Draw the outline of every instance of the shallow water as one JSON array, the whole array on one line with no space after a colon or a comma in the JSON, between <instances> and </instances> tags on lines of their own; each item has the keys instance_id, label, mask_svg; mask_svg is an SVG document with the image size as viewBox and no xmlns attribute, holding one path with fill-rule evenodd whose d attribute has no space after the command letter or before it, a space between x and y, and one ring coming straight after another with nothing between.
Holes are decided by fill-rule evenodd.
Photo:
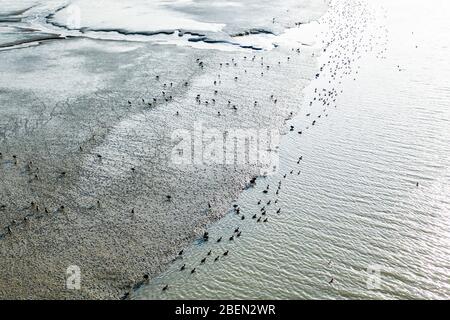
<instances>
[{"instance_id":1,"label":"shallow water","mask_svg":"<svg viewBox=\"0 0 450 320\"><path fill-rule=\"evenodd\" d=\"M246 1L249 6L235 14L237 2L215 1L208 11L202 1L167 1L164 14L182 15L191 21L214 25L229 22L221 31L202 30L208 37L225 42L215 43L187 41L193 35L165 34L146 36L145 32L155 32L155 25L147 25L143 34L132 34L132 26L115 25L114 13L101 17L106 21L84 21L86 27L100 23L115 29L128 27L130 32L68 30L64 27L48 24L45 17L70 1L27 1L18 6L9 0L0 0L1 43L14 43L25 38L32 47L16 50L18 46L8 44L2 53L0 82L2 171L1 202L9 205L1 214L0 273L0 297L117 298L142 279L142 274L157 275L175 253L203 230L204 224L222 215L222 211L258 168L215 166L182 168L166 162L173 145L169 134L180 127L189 129L198 119L226 131L230 128L277 128L290 112L301 111L297 117L287 121L279 149L278 171L258 180L256 187L245 190L236 201L242 212L238 215L231 210L223 219L208 226L210 242L195 241L169 268L133 294L133 298L449 298L449 134L448 38L448 3L437 1L433 7L419 2L333 1L329 13L316 24L294 26L295 20L304 22L320 15L323 1L285 1L274 9L271 1ZM80 264L84 279L81 292L63 290L62 284L68 264ZM315 67L314 30L322 30L326 48ZM195 102L196 93L210 101L220 73L221 79L216 105ZM39 168L41 178L31 182L24 163L32 159ZM50 208L53 214L37 214L28 207L32 199ZM300 92L322 65L320 77L305 92ZM58 41L37 42L35 36L57 35ZM140 99L156 97L162 102L151 108ZM23 221L25 215L30 219L13 225L13 237L5 231L12 220ZM266 31L243 36L235 34L262 27ZM161 90L173 95L173 101L163 102ZM243 235L228 240L238 225ZM12 165L11 154L19 155L19 166ZM245 50L239 45L260 47L267 50ZM250 14L258 4L265 15ZM233 112L226 100L235 102L239 109ZM204 70L195 63L196 58L206 62ZM177 43L183 47L158 45L154 43ZM269 96L272 92L279 100L276 107ZM66 203L65 213L53 210ZM290 47L299 47L302 53L291 52ZM267 215L261 216L261 206L267 207ZM172 203L164 199L169 192L173 197ZM275 195L279 181L283 181L279 194ZM140 174L132 177L131 166ZM21 13L24 6L36 6ZM161 86L173 82L173 89ZM68 179L59 177L63 169ZM178 271L186 263L186 272ZM270 185L267 195L261 192ZM168 291L160 291L168 283Z\"/></svg>"},{"instance_id":2,"label":"shallow water","mask_svg":"<svg viewBox=\"0 0 450 320\"><path fill-rule=\"evenodd\" d=\"M353 32L354 39L340 39L332 43L320 59L319 65L333 59L328 56L360 47L357 57L351 64L351 73L345 75L342 68L334 79L327 70L308 87L302 110L288 125L294 125L295 130L282 138L280 148L280 169L277 174L258 179L256 187L244 191L236 202L242 210L239 215L230 210L229 214L208 228L210 238L209 242L195 241L166 271L136 292L133 298L138 299L294 298L335 299L409 299L424 298L448 299L450 290L450 170L450 88L447 80L450 75L447 58L450 54L449 29L450 8L448 2L437 1L431 5L422 1L371 1L366 10L362 10L359 29L367 31L366 36ZM317 100L310 108L309 102L316 95L314 88L330 90L330 86L340 92L335 105L323 111ZM251 217L256 213L259 218L263 204L267 209L268 222L257 222ZM241 237L228 240L238 225L242 233ZM363 16L367 19L369 31L363 28ZM341 9L337 1L330 14ZM273 193L282 180L279 196ZM266 185L270 185L269 194L263 194ZM187 270L178 271L184 263ZM229 249L228 257L221 255ZM160 289L169 284L168 291ZM300 154L304 158L297 164ZM338 26L332 22L329 28ZM196 273L189 273L195 267Z\"/></svg>"}]
</instances>

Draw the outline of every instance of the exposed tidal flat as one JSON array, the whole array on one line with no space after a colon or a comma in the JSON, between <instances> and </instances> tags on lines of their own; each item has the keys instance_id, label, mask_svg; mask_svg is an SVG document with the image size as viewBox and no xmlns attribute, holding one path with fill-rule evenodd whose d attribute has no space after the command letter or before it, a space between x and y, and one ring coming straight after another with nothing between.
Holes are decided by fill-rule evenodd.
<instances>
[{"instance_id":1,"label":"exposed tidal flat","mask_svg":"<svg viewBox=\"0 0 450 320\"><path fill-rule=\"evenodd\" d=\"M32 2L28 8L18 8L7 2L1 15L3 49L1 53L0 104L0 206L0 298L113 299L123 297L146 277L152 278L161 272L184 247L204 232L207 224L223 216L239 193L248 186L251 179L277 168L253 162L232 166L223 162L180 164L173 159L178 141L173 133L182 130L196 134L195 125L225 133L239 129L283 132L282 123L296 113L303 99L302 90L318 70L313 55L318 49L296 43L301 52L292 51L293 47L282 46L269 50L246 50L238 45L234 50L200 49L188 45L162 44L144 40L72 34L61 35L64 28L45 23L52 10L60 9L60 2ZM81 271L81 285L79 290L66 289L67 269L76 265ZM321 15L327 8L323 5L303 16L302 22ZM296 23L288 18L277 27L281 30ZM285 6L276 6L278 16L290 9L288 1ZM277 153L277 145L267 145L268 153ZM260 29L263 23L259 21L253 25ZM43 41L41 34L53 35ZM86 14L91 10L80 6ZM270 26L274 21L263 22Z\"/></svg>"}]
</instances>

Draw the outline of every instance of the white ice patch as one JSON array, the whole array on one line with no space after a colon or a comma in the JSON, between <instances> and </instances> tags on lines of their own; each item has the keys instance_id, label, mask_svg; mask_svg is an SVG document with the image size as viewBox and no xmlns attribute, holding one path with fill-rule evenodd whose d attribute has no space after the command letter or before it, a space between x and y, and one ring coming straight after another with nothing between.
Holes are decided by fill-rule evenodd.
<instances>
[{"instance_id":1,"label":"white ice patch","mask_svg":"<svg viewBox=\"0 0 450 320\"><path fill-rule=\"evenodd\" d=\"M68 26L72 19L73 7L77 8L80 15L80 26L95 29L104 29L125 30L129 32L155 32L163 30L172 30L179 29L218 32L222 30L225 25L217 23L210 23L197 21L185 14L170 9L167 4L173 4L173 1L153 0L155 1L141 0L98 0L94 1L88 0L75 0L67 7L59 11L54 15L53 19L57 24Z\"/></svg>"},{"instance_id":2,"label":"white ice patch","mask_svg":"<svg viewBox=\"0 0 450 320\"><path fill-rule=\"evenodd\" d=\"M286 31L279 35L260 33L262 34L253 34L235 37L232 39L242 46L251 46L260 48L264 50L270 50L277 46L283 46L287 47L307 45L308 46L315 47L317 43L318 35L321 29L320 24L315 21L307 24L303 24L298 27L285 30Z\"/></svg>"}]
</instances>

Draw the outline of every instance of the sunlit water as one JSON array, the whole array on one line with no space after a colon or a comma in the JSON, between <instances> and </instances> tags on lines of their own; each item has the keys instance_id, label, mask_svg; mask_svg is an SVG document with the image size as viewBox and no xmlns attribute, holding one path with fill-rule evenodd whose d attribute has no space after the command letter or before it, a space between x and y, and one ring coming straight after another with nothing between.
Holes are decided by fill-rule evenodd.
<instances>
[{"instance_id":1,"label":"sunlit water","mask_svg":"<svg viewBox=\"0 0 450 320\"><path fill-rule=\"evenodd\" d=\"M387 37L387 50L382 54L370 50L352 65L353 73L343 77L340 86L323 76L313 82L307 91L307 98L298 116L287 124L296 127L295 131L283 137L280 146L280 169L277 174L258 180L256 187L244 191L236 202L241 208L240 216L232 212L208 228L210 238L209 242L196 241L165 272L135 293L133 298L139 299L292 298L336 299L371 298L405 299L410 298L449 298L450 258L450 94L448 57L450 53L450 4L444 1L429 3L422 1L372 1L373 8L379 11L376 20L387 27L378 30L380 38ZM332 84L344 92L337 97L337 108L328 109L325 117L319 105L308 106L316 88L322 88ZM259 218L262 205L267 208L268 222L258 222L251 217L256 213ZM238 225L243 234L232 241L228 239ZM328 60L327 51L320 59L319 65ZM283 181L278 195L274 194L279 181ZM269 183L270 193L261 193ZM318 122L311 127L313 116ZM184 263L187 269L178 271ZM304 158L297 164L300 154ZM223 241L215 242L222 235ZM303 129L301 136L296 132ZM228 249L228 256L222 255Z\"/></svg>"}]
</instances>

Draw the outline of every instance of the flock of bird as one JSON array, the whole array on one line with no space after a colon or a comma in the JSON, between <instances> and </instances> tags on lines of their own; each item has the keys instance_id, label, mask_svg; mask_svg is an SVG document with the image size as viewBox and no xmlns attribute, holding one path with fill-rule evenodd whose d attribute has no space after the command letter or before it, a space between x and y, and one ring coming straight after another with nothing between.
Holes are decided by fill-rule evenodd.
<instances>
[{"instance_id":1,"label":"flock of bird","mask_svg":"<svg viewBox=\"0 0 450 320\"><path fill-rule=\"evenodd\" d=\"M314 117L310 111L304 115L310 119L309 124L301 128L297 128L293 125L289 125L289 131L300 135L317 124L324 117L328 117L329 108L337 108L337 97L343 93L342 82L352 76L354 81L360 67L354 63L366 52L375 51L376 47L382 45L376 57L383 58L386 51L385 31L376 37L371 37L366 34L367 29L374 18L369 14L363 0L352 7L345 6L345 2L331 1L330 5L331 9L325 19L329 26L328 31L323 40L323 55L325 62L321 64L315 77L317 86L313 89L310 101L305 102L317 112ZM291 175L301 175L300 167L298 170L291 170L280 175L280 179L274 187L268 184L262 189L260 198L257 202L258 211L250 214L244 214L238 204L234 204L232 210L242 220L258 223L269 223L269 208L274 207L274 211L277 215L281 214L282 209L278 202L284 179ZM187 272L192 275L199 271L198 267L205 264L209 261L216 263L221 259L229 255L231 249L218 249L213 255L213 250L209 249L203 258L194 265L188 265L182 261L179 267L179 272ZM200 240L204 242L212 242L219 243L226 241L233 243L242 236L242 224L231 230L227 235L223 235L215 239L211 239L209 234L206 230ZM245 55L242 59L261 63L261 76L264 76L264 72L270 72L271 68L270 64L261 57L254 56L250 58ZM216 104L216 99L205 100L198 94L195 98L198 104ZM220 63L219 67L228 66L237 66L239 58L233 58L230 62ZM238 107L229 100L227 106L237 112ZM185 253L182 249L174 260L182 260ZM269 97L273 104L277 104L278 100L272 93ZM303 155L299 155L295 165L300 166L303 159ZM250 185L255 186L259 180L255 177L250 180ZM169 284L164 284L160 290L165 291L169 290ZM293 53L301 53L300 48L290 48ZM334 276L326 281L331 285L335 282ZM217 86L221 80L219 74L218 78L212 85ZM291 119L293 115L292 111L286 120ZM286 62L290 61L292 57L286 56ZM218 90L214 89L214 95L218 95ZM258 105L259 101L254 101L255 106ZM218 110L218 117L223 114ZM274 65L283 63L279 61ZM347 21L343 26L342 21ZM238 77L233 77L236 82ZM149 279L147 274L144 279Z\"/></svg>"},{"instance_id":2,"label":"flock of bird","mask_svg":"<svg viewBox=\"0 0 450 320\"><path fill-rule=\"evenodd\" d=\"M348 7L336 4L332 1L330 5L331 9L326 18L329 25L329 33L325 35L323 54L326 58L325 62L321 64L315 77L317 86L313 88L310 101L305 102L319 112L314 115L310 112L304 115L310 119L307 126L300 128L290 125L289 131L300 136L307 130L316 125L323 117L328 117L329 108L337 108L337 98L343 91L339 88L344 78L358 73L358 68L354 68L354 62L361 58L364 51L374 50L375 44L383 43L382 39L368 37L365 32L372 19L362 2L355 2L354 6ZM278 202L282 189L284 179L291 175L301 175L300 167L304 157L299 154L295 161L298 169L283 173L275 186L268 184L262 189L260 198L257 203L259 211L248 214L243 213L238 204L234 204L232 211L239 216L242 223L249 221L257 223L269 223L269 208L274 208L273 212L279 216L283 210ZM218 251L209 250L196 266L183 263L179 266L179 272L197 273L199 265L203 265L210 261L216 263L230 255L231 249ZM233 58L229 61L221 63L218 67L238 66L238 60L242 59L248 62L259 63L261 67L261 76L274 69L264 58L254 55ZM204 242L220 243L224 242L233 243L238 239L244 236L241 225L213 240L206 230L200 240ZM162 83L161 97L154 97L146 100L142 97L142 103L150 107L156 107L159 102L170 103L173 99L168 90L175 85L171 82ZM30 201L30 209L32 213L44 212L48 214L52 212L64 212L64 205L52 210L34 201ZM25 166L33 181L41 179L38 167L30 160ZM213 105L217 104L217 98L205 99L199 93L194 98L198 104ZM220 74L213 84L212 97L219 96ZM239 107L229 99L226 104L226 109L238 113ZM6 227L7 234L12 234L14 225L18 225L19 221L14 221ZM279 101L275 94L268 94L268 98L275 106ZM15 166L19 165L20 159L15 155L11 155L11 159ZM202 59L197 59L196 64L202 69L206 67ZM139 284L148 282L150 277L146 273ZM251 186L256 186L258 179L253 177L249 182ZM175 260L182 260L185 253L182 249ZM301 54L300 48L291 48L292 53ZM0 210L8 209L6 204L0 204ZM165 284L161 290L165 291L169 289L169 284ZM171 194L166 196L166 201L173 201ZM31 216L27 215L23 219L23 223L27 222ZM63 179L67 172L61 171L60 175ZM163 80L158 75L154 78L159 82ZM217 116L221 116L225 111L217 111ZM235 76L236 85L239 86L239 78ZM125 103L130 106L134 103L129 100ZM128 298L131 292L126 292L124 298ZM331 284L334 282L334 277L327 281ZM186 81L183 86L188 87L190 82ZM292 57L286 56L287 64ZM281 61L276 61L274 65L284 63ZM385 47L379 53L385 54ZM6 156L0 153L0 160ZM259 101L254 101L254 106L258 105ZM83 147L79 146L79 151L83 152ZM97 153L97 159L103 156ZM96 205L101 206L100 199ZM176 116L180 115L179 111L176 111ZM134 172L136 168L130 168Z\"/></svg>"}]
</instances>

